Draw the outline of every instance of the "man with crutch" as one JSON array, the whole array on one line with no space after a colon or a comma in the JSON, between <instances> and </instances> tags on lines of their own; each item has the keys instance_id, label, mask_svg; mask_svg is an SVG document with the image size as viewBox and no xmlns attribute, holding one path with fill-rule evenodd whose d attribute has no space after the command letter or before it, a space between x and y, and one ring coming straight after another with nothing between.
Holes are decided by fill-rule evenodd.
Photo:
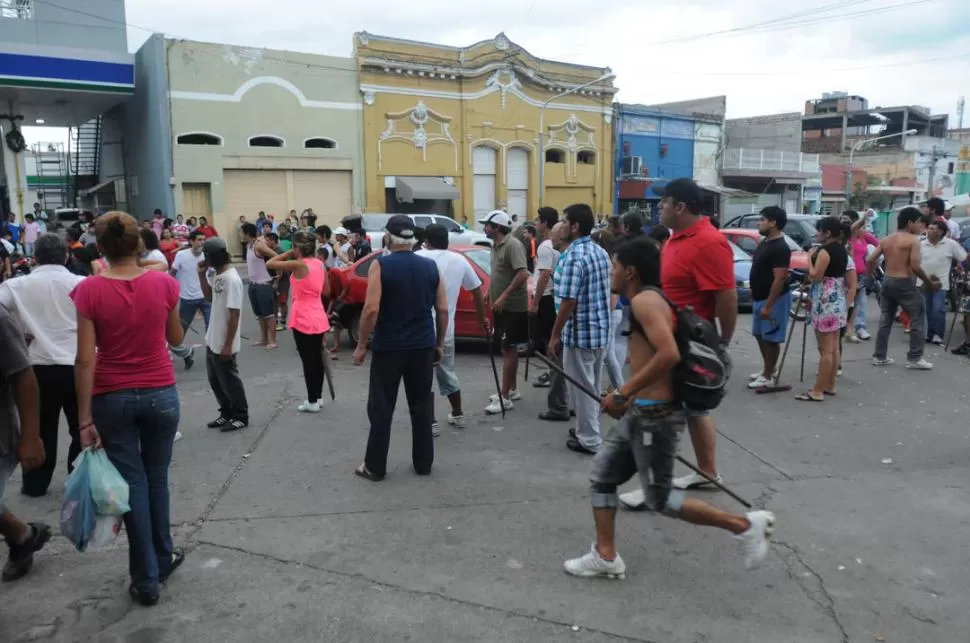
<instances>
[{"instance_id":1,"label":"man with crutch","mask_svg":"<svg viewBox=\"0 0 970 643\"><path fill-rule=\"evenodd\" d=\"M589 552L564 564L565 571L573 576L624 578L626 567L615 546L615 520L618 504L617 487L637 474L646 493L646 508L692 523L717 527L732 532L742 545L745 568L750 570L761 564L768 551L768 539L774 527L774 515L767 511L751 511L744 515L728 513L696 498L687 497L686 492L673 486L673 470L679 437L687 424L684 407L675 398L672 371L681 359L674 331L674 311L660 291L660 252L652 241L643 238L621 245L614 255L611 282L611 289L624 295L631 303L629 347L631 377L621 388L602 397L601 408L618 421L608 432L593 462L590 480L596 538Z\"/></svg>"}]
</instances>

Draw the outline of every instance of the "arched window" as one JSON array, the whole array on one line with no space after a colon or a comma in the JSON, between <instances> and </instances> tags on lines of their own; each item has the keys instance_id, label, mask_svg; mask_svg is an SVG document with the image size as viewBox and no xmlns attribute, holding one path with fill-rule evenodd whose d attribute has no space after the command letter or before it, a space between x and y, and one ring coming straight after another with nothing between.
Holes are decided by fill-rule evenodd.
<instances>
[{"instance_id":1,"label":"arched window","mask_svg":"<svg viewBox=\"0 0 970 643\"><path fill-rule=\"evenodd\" d=\"M222 138L214 134L202 132L180 134L177 138L177 144L182 145L208 145L221 146L223 142Z\"/></svg>"},{"instance_id":2,"label":"arched window","mask_svg":"<svg viewBox=\"0 0 970 643\"><path fill-rule=\"evenodd\" d=\"M554 149L547 149L545 153L545 163L553 163L560 164L565 163L565 155L562 150Z\"/></svg>"},{"instance_id":3,"label":"arched window","mask_svg":"<svg viewBox=\"0 0 970 643\"><path fill-rule=\"evenodd\" d=\"M250 147L284 147L284 140L278 137L270 135L260 135L256 136L250 137L248 142Z\"/></svg>"},{"instance_id":4,"label":"arched window","mask_svg":"<svg viewBox=\"0 0 970 643\"><path fill-rule=\"evenodd\" d=\"M315 137L313 138L309 138L304 141L304 147L308 149L337 149L337 142L332 139L324 137Z\"/></svg>"},{"instance_id":5,"label":"arched window","mask_svg":"<svg viewBox=\"0 0 970 643\"><path fill-rule=\"evenodd\" d=\"M595 165L596 159L596 154L592 151L584 150L578 152L577 157L577 163L582 164L591 165Z\"/></svg>"}]
</instances>

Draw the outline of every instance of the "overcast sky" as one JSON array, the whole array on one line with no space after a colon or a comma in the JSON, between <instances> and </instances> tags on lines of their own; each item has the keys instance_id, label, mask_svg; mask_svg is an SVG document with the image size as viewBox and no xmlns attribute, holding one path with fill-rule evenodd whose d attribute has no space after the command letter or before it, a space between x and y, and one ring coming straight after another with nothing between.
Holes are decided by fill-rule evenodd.
<instances>
[{"instance_id":1,"label":"overcast sky","mask_svg":"<svg viewBox=\"0 0 970 643\"><path fill-rule=\"evenodd\" d=\"M186 39L344 56L352 54L352 33L359 31L464 46L505 32L512 41L539 57L613 68L621 102L654 103L725 94L729 118L804 110L804 101L830 90L865 96L873 107L916 104L930 107L934 113L949 112L954 128L957 99L970 91L970 0L796 0L790 3L764 0L490 0L481 2L373 0L204 0L126 0L130 48L135 51L153 30ZM970 111L964 124L970 126Z\"/></svg>"}]
</instances>

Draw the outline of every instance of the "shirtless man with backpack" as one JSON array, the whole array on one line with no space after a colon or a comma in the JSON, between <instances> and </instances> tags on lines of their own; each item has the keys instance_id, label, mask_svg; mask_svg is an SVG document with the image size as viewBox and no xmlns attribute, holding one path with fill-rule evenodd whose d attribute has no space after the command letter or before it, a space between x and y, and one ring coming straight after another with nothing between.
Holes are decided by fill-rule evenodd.
<instances>
[{"instance_id":1,"label":"shirtless man with backpack","mask_svg":"<svg viewBox=\"0 0 970 643\"><path fill-rule=\"evenodd\" d=\"M650 239L639 239L622 245L614 253L611 289L631 301L629 352L632 377L619 389L603 397L601 408L619 422L610 429L593 463L590 478L596 539L587 555L564 562L565 571L573 576L623 578L627 568L615 547L615 520L618 504L617 487L637 474L646 493L646 504L649 509L695 524L714 526L731 532L742 542L746 569L754 569L765 559L775 516L769 511L752 511L745 515L731 514L698 499L687 497L686 492L673 487L673 470L678 440L687 423L684 408L676 393L675 370L682 361L675 332L675 311L660 291L660 252Z\"/></svg>"}]
</instances>

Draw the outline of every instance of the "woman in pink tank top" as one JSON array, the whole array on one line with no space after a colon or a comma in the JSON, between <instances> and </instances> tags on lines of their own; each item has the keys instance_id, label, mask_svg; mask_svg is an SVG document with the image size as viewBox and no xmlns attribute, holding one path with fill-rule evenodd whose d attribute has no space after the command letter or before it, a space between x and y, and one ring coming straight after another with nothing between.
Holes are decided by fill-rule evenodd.
<instances>
[{"instance_id":1,"label":"woman in pink tank top","mask_svg":"<svg viewBox=\"0 0 970 643\"><path fill-rule=\"evenodd\" d=\"M308 398L296 409L301 412L318 412L321 406L324 377L323 337L330 329L330 323L322 302L322 296L326 283L326 271L323 263L315 257L315 237L305 232L297 232L293 238L293 249L266 261L266 267L271 270L292 273L290 284L291 301L288 324L292 332L302 362Z\"/></svg>"}]
</instances>

